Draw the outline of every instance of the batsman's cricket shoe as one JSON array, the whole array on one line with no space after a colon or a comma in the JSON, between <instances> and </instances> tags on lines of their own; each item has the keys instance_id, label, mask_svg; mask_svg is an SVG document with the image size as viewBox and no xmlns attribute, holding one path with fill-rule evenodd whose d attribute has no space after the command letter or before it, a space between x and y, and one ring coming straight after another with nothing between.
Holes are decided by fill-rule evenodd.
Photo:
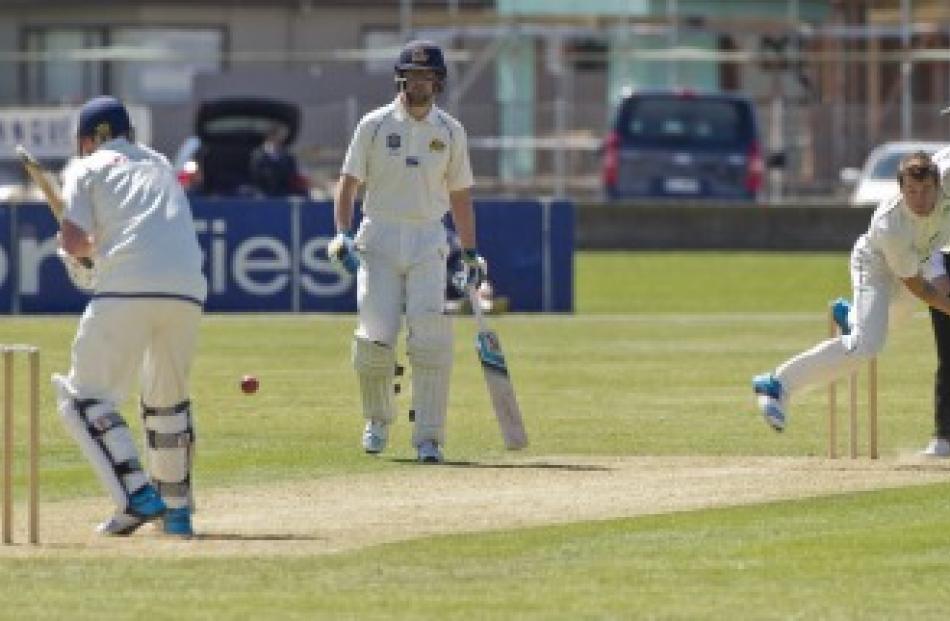
<instances>
[{"instance_id":1,"label":"batsman's cricket shoe","mask_svg":"<svg viewBox=\"0 0 950 621\"><path fill-rule=\"evenodd\" d=\"M418 445L417 449L418 461L421 463L427 463L438 464L444 461L441 450L437 443L433 440L424 440Z\"/></svg>"},{"instance_id":2,"label":"batsman's cricket shoe","mask_svg":"<svg viewBox=\"0 0 950 621\"><path fill-rule=\"evenodd\" d=\"M376 454L380 453L386 448L388 440L389 424L375 420L371 420L366 423L362 438L362 444L365 452L369 454Z\"/></svg>"},{"instance_id":3,"label":"batsman's cricket shoe","mask_svg":"<svg viewBox=\"0 0 950 621\"><path fill-rule=\"evenodd\" d=\"M933 438L926 448L920 452L921 456L944 458L950 457L950 441L944 438Z\"/></svg>"},{"instance_id":4,"label":"batsman's cricket shoe","mask_svg":"<svg viewBox=\"0 0 950 621\"><path fill-rule=\"evenodd\" d=\"M113 536L126 536L131 534L145 523L161 518L165 514L167 507L157 491L151 484L147 484L130 496L129 505L125 510L118 512L108 520L98 525L97 532L102 535Z\"/></svg>"},{"instance_id":5,"label":"batsman's cricket shoe","mask_svg":"<svg viewBox=\"0 0 950 621\"><path fill-rule=\"evenodd\" d=\"M834 321L843 335L849 335L851 331L851 327L848 319L851 309L851 304L846 298L838 298L831 303L831 312Z\"/></svg>"},{"instance_id":6,"label":"batsman's cricket shoe","mask_svg":"<svg viewBox=\"0 0 950 621\"><path fill-rule=\"evenodd\" d=\"M163 532L167 535L189 538L194 535L191 519L191 511L189 507L169 508L163 517Z\"/></svg>"},{"instance_id":7,"label":"batsman's cricket shoe","mask_svg":"<svg viewBox=\"0 0 950 621\"><path fill-rule=\"evenodd\" d=\"M752 383L754 392L757 397L757 403L767 423L776 431L780 432L784 430L786 422L785 409L785 391L779 380L769 373L764 373L754 377Z\"/></svg>"}]
</instances>

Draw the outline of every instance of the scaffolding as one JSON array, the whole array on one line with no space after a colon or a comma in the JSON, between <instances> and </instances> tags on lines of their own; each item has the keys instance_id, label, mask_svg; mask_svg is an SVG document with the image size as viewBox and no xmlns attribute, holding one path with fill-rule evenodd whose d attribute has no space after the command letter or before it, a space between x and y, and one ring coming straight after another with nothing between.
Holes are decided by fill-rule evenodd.
<instances>
[{"instance_id":1,"label":"scaffolding","mask_svg":"<svg viewBox=\"0 0 950 621\"><path fill-rule=\"evenodd\" d=\"M768 152L786 152L787 168L770 176L771 200L837 192L839 169L860 164L874 145L896 139L950 139L948 120L935 114L950 101L950 2L943 0L828 0L826 20L810 19L806 8L821 3L791 0L774 16L693 14L700 2L669 0L659 14L532 14L502 15L480 3L400 0L396 26L404 39L420 36L437 39L446 47L451 77L443 103L468 129L480 187L490 193L596 197L600 190L599 149L631 65L642 75L666 81L655 86L707 87L742 91L756 102ZM285 48L262 49L228 48L215 57L226 67L260 67L263 72L294 71L319 75L321 67L346 65L358 70L366 61L392 59L396 49L311 49L289 37ZM299 149L333 177L356 120L379 101L341 89L337 100L304 103L304 116L321 120L307 128ZM196 59L178 50L111 46L52 52L28 49L0 52L0 61L23 67L35 63L177 63Z\"/></svg>"}]
</instances>

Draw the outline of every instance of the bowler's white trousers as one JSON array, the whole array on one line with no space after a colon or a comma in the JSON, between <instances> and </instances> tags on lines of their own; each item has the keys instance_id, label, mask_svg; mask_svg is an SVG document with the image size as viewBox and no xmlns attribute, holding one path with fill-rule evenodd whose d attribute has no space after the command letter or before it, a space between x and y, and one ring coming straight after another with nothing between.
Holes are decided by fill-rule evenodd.
<instances>
[{"instance_id":1,"label":"bowler's white trousers","mask_svg":"<svg viewBox=\"0 0 950 621\"><path fill-rule=\"evenodd\" d=\"M916 299L888 267L882 255L868 247L866 240L863 236L856 244L851 254L850 267L853 295L850 319L851 333L826 340L786 361L776 369L775 375L782 384L787 399L806 388L825 385L857 369L863 362L880 353L884 346L889 327L908 317L913 310Z\"/></svg>"}]
</instances>

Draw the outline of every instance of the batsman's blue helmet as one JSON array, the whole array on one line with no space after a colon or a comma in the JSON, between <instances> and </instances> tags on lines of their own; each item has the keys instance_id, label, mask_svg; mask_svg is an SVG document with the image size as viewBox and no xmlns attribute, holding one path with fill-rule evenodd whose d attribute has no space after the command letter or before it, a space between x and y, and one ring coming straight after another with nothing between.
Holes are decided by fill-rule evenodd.
<instances>
[{"instance_id":1,"label":"batsman's blue helmet","mask_svg":"<svg viewBox=\"0 0 950 621\"><path fill-rule=\"evenodd\" d=\"M447 69L442 49L435 42L424 40L415 40L406 44L400 53L398 61L394 67L398 79L404 71L416 69L429 69L435 72L440 82L444 81L447 75Z\"/></svg>"},{"instance_id":2,"label":"batsman's blue helmet","mask_svg":"<svg viewBox=\"0 0 950 621\"><path fill-rule=\"evenodd\" d=\"M126 108L117 98L110 96L100 96L87 101L80 109L77 127L77 137L91 137L106 140L120 136L128 136L132 129L129 115Z\"/></svg>"}]
</instances>

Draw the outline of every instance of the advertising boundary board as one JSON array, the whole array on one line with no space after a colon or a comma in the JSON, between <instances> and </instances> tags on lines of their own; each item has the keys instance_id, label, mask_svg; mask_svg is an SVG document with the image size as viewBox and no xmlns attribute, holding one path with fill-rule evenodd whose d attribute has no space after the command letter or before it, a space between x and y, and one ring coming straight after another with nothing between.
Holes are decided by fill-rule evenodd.
<instances>
[{"instance_id":1,"label":"advertising boundary board","mask_svg":"<svg viewBox=\"0 0 950 621\"><path fill-rule=\"evenodd\" d=\"M356 309L354 276L338 272L326 258L326 245L334 235L331 203L266 199L193 199L192 204L200 244L205 252L205 271L209 285L207 312L352 312ZM568 201L482 200L475 202L479 252L486 257L496 295L508 297L511 312L571 312L573 308L573 255L574 221L573 205ZM56 225L47 207L43 203L0 204L0 314L76 313L82 310L87 298L71 285L56 255Z\"/></svg>"}]
</instances>

